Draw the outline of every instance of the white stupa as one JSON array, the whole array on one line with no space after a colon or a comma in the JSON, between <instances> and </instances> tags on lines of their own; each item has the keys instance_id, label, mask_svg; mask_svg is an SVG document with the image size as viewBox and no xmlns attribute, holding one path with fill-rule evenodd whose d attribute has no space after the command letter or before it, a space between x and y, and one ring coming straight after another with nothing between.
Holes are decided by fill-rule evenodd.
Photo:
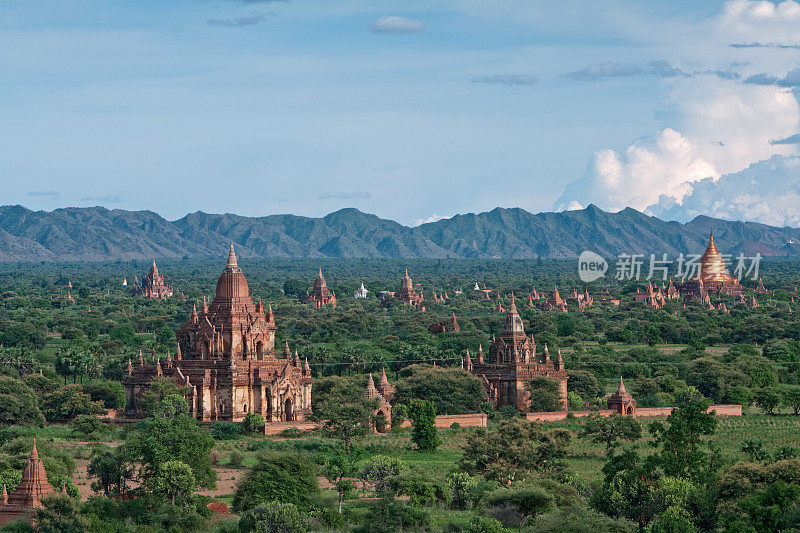
<instances>
[{"instance_id":1,"label":"white stupa","mask_svg":"<svg viewBox=\"0 0 800 533\"><path fill-rule=\"evenodd\" d=\"M364 286L363 282L362 282L360 287L354 294L354 298L361 299L366 299L368 296L368 292L369 292Z\"/></svg>"}]
</instances>

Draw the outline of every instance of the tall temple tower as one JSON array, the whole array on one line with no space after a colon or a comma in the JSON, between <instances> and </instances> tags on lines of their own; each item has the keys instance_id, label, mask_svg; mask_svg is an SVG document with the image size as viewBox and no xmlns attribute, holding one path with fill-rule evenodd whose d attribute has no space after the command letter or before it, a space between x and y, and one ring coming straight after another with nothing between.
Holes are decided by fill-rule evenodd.
<instances>
[{"instance_id":1,"label":"tall temple tower","mask_svg":"<svg viewBox=\"0 0 800 533\"><path fill-rule=\"evenodd\" d=\"M153 261L150 270L142 279L141 284L134 285L132 292L136 295L140 295L152 299L165 300L173 295L173 290L165 283L163 275L159 273L154 259ZM123 285L127 285L126 281Z\"/></svg>"},{"instance_id":2,"label":"tall temple tower","mask_svg":"<svg viewBox=\"0 0 800 533\"><path fill-rule=\"evenodd\" d=\"M302 420L310 413L312 380L309 364L301 364L298 354L293 356L287 345L282 358L276 358L275 345L276 323L271 308L265 313L262 303L254 304L249 295L249 286L240 268L231 242L227 263L217 282L215 297L209 305L204 299L200 313L195 308L177 333L176 359L168 358L164 364L146 365L141 357L135 366L129 362L123 382L126 388L126 413L130 416L142 416L139 398L155 377L170 377L191 390L189 395L192 414L201 420L241 421L248 412L261 413L268 422Z\"/></svg>"},{"instance_id":3,"label":"tall temple tower","mask_svg":"<svg viewBox=\"0 0 800 533\"><path fill-rule=\"evenodd\" d=\"M567 377L560 351L555 362L551 360L550 354L546 345L541 358L536 355L536 344L534 338L526 335L523 322L517 311L514 296L512 293L503 331L500 336L493 339L489 351L489 362L484 361L482 349L479 353L478 363L474 363L469 356L465 360L470 368L464 368L483 380L491 404L498 409L506 405L514 405L519 411L526 412L530 405L529 393L526 389L527 383L536 376L543 376L558 381L562 406L566 410Z\"/></svg>"},{"instance_id":4,"label":"tall temple tower","mask_svg":"<svg viewBox=\"0 0 800 533\"><path fill-rule=\"evenodd\" d=\"M413 284L413 279L409 276L407 268L401 280L401 286L399 291L393 296L405 305L411 305L423 311L425 310L424 302L424 297L422 293L415 290Z\"/></svg>"},{"instance_id":5,"label":"tall temple tower","mask_svg":"<svg viewBox=\"0 0 800 533\"><path fill-rule=\"evenodd\" d=\"M312 291L305 294L301 299L304 303L313 303L316 309L320 309L327 304L331 304L335 309L337 301L335 294L327 286L327 284L320 266Z\"/></svg>"}]
</instances>

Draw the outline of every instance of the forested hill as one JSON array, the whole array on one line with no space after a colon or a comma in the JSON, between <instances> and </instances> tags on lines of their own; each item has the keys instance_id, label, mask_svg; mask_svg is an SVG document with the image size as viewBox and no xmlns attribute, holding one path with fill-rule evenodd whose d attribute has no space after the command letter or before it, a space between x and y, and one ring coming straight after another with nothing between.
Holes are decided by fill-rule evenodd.
<instances>
[{"instance_id":1,"label":"forested hill","mask_svg":"<svg viewBox=\"0 0 800 533\"><path fill-rule=\"evenodd\" d=\"M350 208L337 211L322 218L282 215L254 217L196 212L175 221L169 221L150 211L109 210L101 207L57 209L51 212L32 211L21 206L2 206L0 210L0 261L89 261L216 256L225 255L230 240L237 244L237 252L241 257L418 258L573 258L587 248L608 257L624 253L699 253L705 248L709 231L713 228L718 247L724 253L760 253L764 256L800 256L800 229L774 227L756 223L724 221L700 216L686 224L662 221L629 208L617 213L607 213L592 205L583 210L532 214L520 208L498 208L486 213L459 215L413 228Z\"/></svg>"}]
</instances>

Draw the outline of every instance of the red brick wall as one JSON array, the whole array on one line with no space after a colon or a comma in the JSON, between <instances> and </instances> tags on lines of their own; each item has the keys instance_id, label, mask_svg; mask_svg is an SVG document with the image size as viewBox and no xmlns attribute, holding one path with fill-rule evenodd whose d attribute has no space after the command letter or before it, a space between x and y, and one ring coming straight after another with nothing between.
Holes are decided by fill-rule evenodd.
<instances>
[{"instance_id":1,"label":"red brick wall","mask_svg":"<svg viewBox=\"0 0 800 533\"><path fill-rule=\"evenodd\" d=\"M438 428L449 428L452 424L457 422L462 427L486 427L487 423L487 415L482 413L468 413L470 414L454 415L437 415L435 421L435 426ZM401 425L401 427L411 427L411 420L405 420Z\"/></svg>"},{"instance_id":2,"label":"red brick wall","mask_svg":"<svg viewBox=\"0 0 800 533\"><path fill-rule=\"evenodd\" d=\"M556 412L542 412L526 413L525 415L528 421L557 421L565 419L569 413L558 411ZM717 416L742 416L742 405L721 404L719 405L712 405L708 408L708 412L715 412ZM637 408L635 416L640 418L665 417L672 413L673 407L655 407L653 408ZM598 414L602 416L610 416L616 413L616 411L610 410L602 410L598 411L571 411L574 416L579 417L587 416L593 414Z\"/></svg>"}]
</instances>

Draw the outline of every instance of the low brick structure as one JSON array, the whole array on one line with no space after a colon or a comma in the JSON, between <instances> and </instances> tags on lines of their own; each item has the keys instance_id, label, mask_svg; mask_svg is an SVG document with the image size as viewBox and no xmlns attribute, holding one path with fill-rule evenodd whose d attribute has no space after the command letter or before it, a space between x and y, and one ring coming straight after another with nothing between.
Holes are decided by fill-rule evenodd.
<instances>
[{"instance_id":1,"label":"low brick structure","mask_svg":"<svg viewBox=\"0 0 800 533\"><path fill-rule=\"evenodd\" d=\"M438 415L435 419L435 426L438 428L450 428L453 423L457 423L462 427L486 427L488 418L486 414L482 413L467 413L469 414L451 415ZM404 427L411 427L411 420L406 420L399 426Z\"/></svg>"},{"instance_id":2,"label":"low brick structure","mask_svg":"<svg viewBox=\"0 0 800 533\"><path fill-rule=\"evenodd\" d=\"M526 413L527 420L532 421L557 421L566 419L569 413L576 417L583 417L592 415L609 416L616 414L621 414L616 410L607 409L605 410L586 410L565 412L561 411L551 412L542 412ZM634 418L647 418L666 417L670 415L675 407L655 407L653 408L636 408ZM708 412L713 412L718 416L742 416L742 406L733 404L715 404L708 407Z\"/></svg>"}]
</instances>

